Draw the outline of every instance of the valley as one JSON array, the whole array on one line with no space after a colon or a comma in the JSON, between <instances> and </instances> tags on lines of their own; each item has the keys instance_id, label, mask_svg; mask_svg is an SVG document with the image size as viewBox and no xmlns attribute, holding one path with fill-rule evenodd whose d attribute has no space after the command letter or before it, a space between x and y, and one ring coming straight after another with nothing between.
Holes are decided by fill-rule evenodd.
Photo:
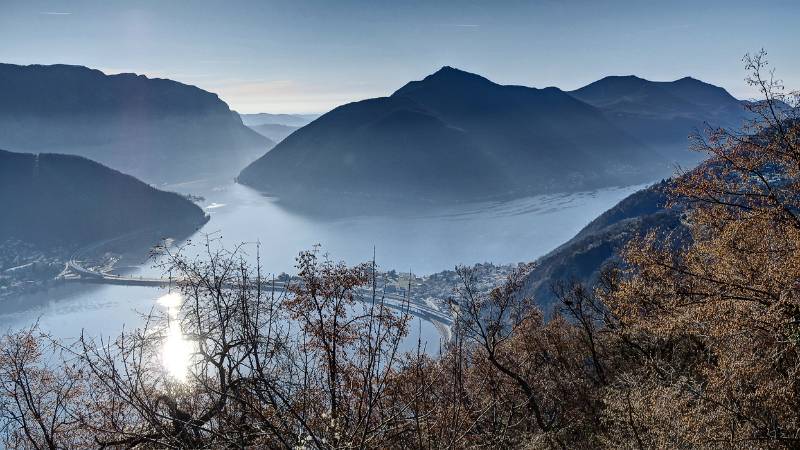
<instances>
[{"instance_id":1,"label":"valley","mask_svg":"<svg viewBox=\"0 0 800 450\"><path fill-rule=\"evenodd\" d=\"M230 247L243 243L251 263L255 262L257 242L260 248L259 257L266 271L276 277L295 273L295 258L298 252L318 244L334 258L353 264L372 260L373 250L381 273L413 273L417 277L411 290L413 299L424 304L428 300L444 310L458 279L450 272L456 266L491 262L498 265L486 265L482 271L487 286L502 278L513 264L531 260L546 253L568 239L593 218L642 186L632 186L571 194L535 196L507 202L473 203L429 210L399 209L389 205L360 216L327 216L296 211L247 187L233 183L222 184L206 181L178 187L203 200L199 203L211 217L194 235L184 237L199 245L208 234L219 246ZM70 258L92 270L100 270L111 275L112 285L73 283L51 280L45 290L22 295L0 313L0 326L19 326L38 316L43 326L61 336L69 336L82 327L95 327L100 316L107 316L101 329L111 330L125 323L136 323L139 313L145 312L167 287L168 283L156 281L166 276L148 256L146 251L130 254L122 261L109 265L109 256L135 245L112 242L61 260L53 275L58 276ZM423 326L425 338L434 349L441 335L430 322ZM386 279L389 295L401 295L403 283ZM152 245L158 242L156 235L142 236L137 245L142 249L148 236ZM190 256L202 257L203 246L189 248ZM70 320L60 321L66 310L70 312Z\"/></svg>"},{"instance_id":2,"label":"valley","mask_svg":"<svg viewBox=\"0 0 800 450\"><path fill-rule=\"evenodd\" d=\"M0 0L0 449L250 449L333 450L800 449L800 95L799 2L484 1L176 0Z\"/></svg>"},{"instance_id":3,"label":"valley","mask_svg":"<svg viewBox=\"0 0 800 450\"><path fill-rule=\"evenodd\" d=\"M371 260L373 253L382 272L413 272L421 281L413 293L417 302L442 304L454 288L453 277L443 275L457 266L492 262L482 268L488 279L499 280L515 264L543 257L543 266L532 274L527 288L545 305L553 303L551 283L578 275L592 282L602 261L612 257L620 244L609 245L593 234L583 247L603 249L601 259L579 269L572 239L582 227L629 195L671 173L671 164L691 161L685 150L685 135L705 120L731 126L747 117L739 101L720 88L688 78L670 82L653 82L635 77L608 77L574 91L499 85L478 75L447 66L422 80L409 82L390 96L343 105L326 114L235 114L213 94L170 81L123 74L110 76L84 68L69 66L3 66L0 72L23 90L70 73L70 85L82 88L98 82L108 93L80 106L64 94L58 83L47 86L48 97L38 93L36 109L20 103L21 94L7 95L6 115L16 111L32 129L54 120L64 125L68 116L91 117L92 109L127 118L135 102L139 115L130 117L135 128L101 125L95 132L55 136L52 130L32 141L15 131L5 138L26 148L50 147L43 139L64 143L64 151L86 154L78 139L110 139L111 154L87 153L133 172L200 205L208 220L193 219L175 228L180 220L168 219L172 230L154 225L175 211L157 213L149 206L147 218L136 216L136 239L124 239L124 221L85 227L79 214L63 230L85 233L62 240L60 251L20 253L25 243L8 240L6 254L18 254L3 265L3 296L8 299L1 322L24 323L33 313L47 317L50 306L67 302L79 311L105 305L127 308L107 299L128 297L133 290L154 297L168 285L147 250L167 236L174 245L211 238L220 247L247 246L250 264L255 246L264 268L276 276L294 272L297 253L321 243L323 250L351 265ZM247 164L238 156L224 155L204 142L187 161L186 146L203 138L195 132L203 127L238 155L243 155L243 135L250 145L279 142L233 180L232 163ZM174 137L157 136L158 146L140 146L135 167L112 156L123 149L118 143L151 127L172 129ZM59 281L74 280L112 285L88 289L86 297L75 296L76 286L62 287ZM7 236L38 240L18 224L8 224ZM41 122L34 112L45 107L58 113ZM193 123L190 129L163 125L175 120ZM106 208L116 218L126 208L124 203ZM68 187L64 192L80 190L103 192L95 186ZM126 89L138 94L121 101L113 97ZM122 324L136 314L116 312ZM146 164L158 160L159 169L153 173ZM218 154L206 161L202 151ZM191 256L203 257L200 246ZM102 201L118 201L112 194ZM22 73L32 74L23 84ZM100 204L80 203L91 209Z\"/></svg>"}]
</instances>

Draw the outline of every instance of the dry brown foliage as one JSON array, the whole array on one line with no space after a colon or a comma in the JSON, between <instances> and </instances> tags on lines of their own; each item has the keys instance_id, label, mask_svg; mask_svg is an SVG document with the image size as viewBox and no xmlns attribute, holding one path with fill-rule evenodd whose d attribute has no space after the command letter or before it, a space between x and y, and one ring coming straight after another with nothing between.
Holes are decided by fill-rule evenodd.
<instances>
[{"instance_id":1,"label":"dry brown foliage","mask_svg":"<svg viewBox=\"0 0 800 450\"><path fill-rule=\"evenodd\" d=\"M675 200L692 205L686 218L692 232L693 244L680 248L671 242L658 241L652 234L630 244L625 255L630 267L628 277L604 300L619 319L622 332L643 347L646 364L632 374L632 379L617 395L617 403L631 401L633 411L655 445L761 447L800 445L800 387L797 330L800 308L798 293L800 277L800 125L792 110L786 110L780 84L765 72L765 52L745 58L752 75L749 82L761 89L765 101L752 107L760 118L741 133L713 129L694 139L694 148L711 156L701 167L680 177L674 185Z\"/></svg>"}]
</instances>

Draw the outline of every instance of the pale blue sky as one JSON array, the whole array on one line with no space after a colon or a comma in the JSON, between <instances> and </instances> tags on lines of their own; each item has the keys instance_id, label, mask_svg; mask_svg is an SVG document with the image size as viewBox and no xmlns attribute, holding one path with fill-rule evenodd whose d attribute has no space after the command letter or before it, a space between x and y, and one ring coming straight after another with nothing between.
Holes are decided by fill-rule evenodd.
<instances>
[{"instance_id":1,"label":"pale blue sky","mask_svg":"<svg viewBox=\"0 0 800 450\"><path fill-rule=\"evenodd\" d=\"M0 61L21 64L64 63L86 65L109 73L132 72L175 79L215 92L239 112L321 112L348 101L389 94L409 80L419 79L446 64L478 73L500 83L542 87L554 85L569 91L607 75L635 74L653 80L670 80L689 75L724 87L739 98L754 95L745 85L741 57L764 46L769 52L769 58L789 87L800 88L800 62L797 45L800 40L800 1L613 1L395 1L239 1L235 0L153 1L72 1L0 0Z\"/></svg>"}]
</instances>

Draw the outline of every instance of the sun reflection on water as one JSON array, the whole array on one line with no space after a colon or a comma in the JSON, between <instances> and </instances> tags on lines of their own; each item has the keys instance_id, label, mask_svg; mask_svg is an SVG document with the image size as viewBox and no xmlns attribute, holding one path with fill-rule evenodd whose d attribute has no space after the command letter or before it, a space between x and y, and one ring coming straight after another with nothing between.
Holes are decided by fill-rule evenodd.
<instances>
[{"instance_id":1,"label":"sun reflection on water","mask_svg":"<svg viewBox=\"0 0 800 450\"><path fill-rule=\"evenodd\" d=\"M189 367L191 362L191 358L194 351L194 346L192 342L186 338L181 329L178 314L180 307L183 303L183 299L181 295L177 293L168 293L158 299L158 303L167 309L169 323L166 338L163 344L162 351L162 363L168 374L176 380L182 382L186 382L188 378Z\"/></svg>"}]
</instances>

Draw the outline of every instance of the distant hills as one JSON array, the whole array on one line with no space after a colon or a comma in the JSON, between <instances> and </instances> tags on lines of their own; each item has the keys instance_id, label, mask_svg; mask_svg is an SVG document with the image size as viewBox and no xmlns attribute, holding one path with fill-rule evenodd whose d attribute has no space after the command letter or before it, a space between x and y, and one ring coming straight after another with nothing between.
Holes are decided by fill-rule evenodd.
<instances>
[{"instance_id":1,"label":"distant hills","mask_svg":"<svg viewBox=\"0 0 800 450\"><path fill-rule=\"evenodd\" d=\"M239 182L282 197L333 196L375 197L416 201L476 200L545 192L571 191L650 180L671 171L664 157L613 123L604 112L556 88L537 89L519 86L502 86L477 75L447 67L421 80L409 83L390 96L342 105L296 131L240 173Z\"/></svg>"},{"instance_id":2,"label":"distant hills","mask_svg":"<svg viewBox=\"0 0 800 450\"><path fill-rule=\"evenodd\" d=\"M319 114L281 114L258 113L254 114L239 114L242 120L245 125L253 127L266 124L275 125L280 125L296 127L301 127L311 122L320 116Z\"/></svg>"},{"instance_id":3,"label":"distant hills","mask_svg":"<svg viewBox=\"0 0 800 450\"><path fill-rule=\"evenodd\" d=\"M300 128L308 124L320 116L317 114L280 114L258 113L256 114L240 114L243 123L258 133L276 143L278 143Z\"/></svg>"},{"instance_id":4,"label":"distant hills","mask_svg":"<svg viewBox=\"0 0 800 450\"><path fill-rule=\"evenodd\" d=\"M177 182L211 176L232 177L244 166L272 147L272 142L245 126L237 114L215 95L195 87L164 79L151 79L141 75L129 74L107 75L99 71L80 66L58 65L34 65L26 66L0 64L0 147L32 152L60 152L84 156L152 183Z\"/></svg>"},{"instance_id":5,"label":"distant hills","mask_svg":"<svg viewBox=\"0 0 800 450\"><path fill-rule=\"evenodd\" d=\"M278 143L301 127L277 124L262 124L250 126L253 130L271 140Z\"/></svg>"},{"instance_id":6,"label":"distant hills","mask_svg":"<svg viewBox=\"0 0 800 450\"><path fill-rule=\"evenodd\" d=\"M238 174L239 182L285 198L346 197L422 201L481 200L549 192L572 191L647 181L669 174L673 163L692 165L700 156L686 150L688 133L706 124L738 128L749 116L742 103L720 88L689 77L670 82L653 82L633 76L610 76L574 91L498 85L478 75L446 67L420 81L410 82L392 95L343 105L320 117L313 114L236 114L214 94L175 81L130 74L109 75L81 66L0 64L0 147L31 152L61 152L83 156L155 184L182 182L211 177L226 178Z\"/></svg>"},{"instance_id":7,"label":"distant hills","mask_svg":"<svg viewBox=\"0 0 800 450\"><path fill-rule=\"evenodd\" d=\"M140 230L149 230L165 237L184 237L208 220L202 209L178 194L158 190L134 178L84 158L72 155L16 153L0 150L0 204L4 210L0 217L0 241L15 239L45 246L69 246L82 245Z\"/></svg>"},{"instance_id":8,"label":"distant hills","mask_svg":"<svg viewBox=\"0 0 800 450\"><path fill-rule=\"evenodd\" d=\"M660 152L665 158L678 163L689 164L698 163L702 156L688 149L687 138L694 129L701 130L707 125L738 130L751 115L742 102L732 96L724 89L690 77L668 82L649 81L635 76L609 76L569 93L576 98L600 109L613 124Z\"/></svg>"}]
</instances>

